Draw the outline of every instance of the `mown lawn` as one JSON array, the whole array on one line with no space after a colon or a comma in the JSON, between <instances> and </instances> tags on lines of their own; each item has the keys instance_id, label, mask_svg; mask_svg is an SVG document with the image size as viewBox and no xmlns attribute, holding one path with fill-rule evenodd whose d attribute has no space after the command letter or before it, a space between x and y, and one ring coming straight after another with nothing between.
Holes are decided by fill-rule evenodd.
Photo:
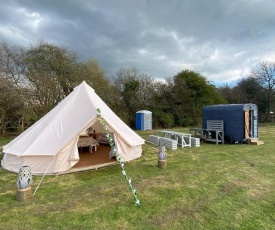
<instances>
[{"instance_id":1,"label":"mown lawn","mask_svg":"<svg viewBox=\"0 0 275 230\"><path fill-rule=\"evenodd\" d=\"M131 162L125 166L127 173L131 178L133 187L137 190L142 207L135 207L133 195L130 191L118 165L113 166L94 171L89 171L57 176L46 176L42 182L35 196L28 202L16 202L16 174L8 172L2 168L0 172L0 229L159 229L275 229L275 125L260 126L259 139L266 143L262 145L217 145L203 142L200 147L185 148L173 151L167 150L167 169L160 170L157 166L158 149L150 144L144 145L143 152L144 157ZM33 192L40 181L41 177L34 175ZM140 135L145 138L156 131L140 131ZM9 140L0 139L0 146ZM180 130L188 133L188 128Z\"/></svg>"}]
</instances>

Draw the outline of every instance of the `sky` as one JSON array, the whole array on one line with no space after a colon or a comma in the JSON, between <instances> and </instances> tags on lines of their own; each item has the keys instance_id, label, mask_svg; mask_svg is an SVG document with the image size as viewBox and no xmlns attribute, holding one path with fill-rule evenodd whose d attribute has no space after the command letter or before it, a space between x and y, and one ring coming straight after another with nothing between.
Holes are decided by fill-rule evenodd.
<instances>
[{"instance_id":1,"label":"sky","mask_svg":"<svg viewBox=\"0 0 275 230\"><path fill-rule=\"evenodd\" d=\"M185 69L192 70L201 74L209 81L216 85L234 84L240 79L248 76L250 71L258 64L266 61L275 62L275 0L153 0L8 0L0 0L0 40L12 45L17 45L26 47L44 41L64 46L78 53L81 61L95 58L108 77L114 76L120 68L135 68L141 73L149 75L156 79L165 79L173 76Z\"/></svg>"}]
</instances>

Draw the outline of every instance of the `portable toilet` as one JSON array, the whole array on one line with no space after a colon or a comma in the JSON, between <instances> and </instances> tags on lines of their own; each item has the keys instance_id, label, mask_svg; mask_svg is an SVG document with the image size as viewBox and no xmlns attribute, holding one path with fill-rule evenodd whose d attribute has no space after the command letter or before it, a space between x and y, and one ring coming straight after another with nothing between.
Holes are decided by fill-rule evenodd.
<instances>
[{"instance_id":1,"label":"portable toilet","mask_svg":"<svg viewBox=\"0 0 275 230\"><path fill-rule=\"evenodd\" d=\"M151 130L152 128L152 112L146 110L142 110L137 112L136 113L136 130Z\"/></svg>"},{"instance_id":2,"label":"portable toilet","mask_svg":"<svg viewBox=\"0 0 275 230\"><path fill-rule=\"evenodd\" d=\"M207 124L211 121L222 121L223 123L224 140L226 143L241 142L245 141L258 139L258 110L257 105L249 103L250 104L232 104L212 105L203 107L203 129L207 129Z\"/></svg>"}]
</instances>

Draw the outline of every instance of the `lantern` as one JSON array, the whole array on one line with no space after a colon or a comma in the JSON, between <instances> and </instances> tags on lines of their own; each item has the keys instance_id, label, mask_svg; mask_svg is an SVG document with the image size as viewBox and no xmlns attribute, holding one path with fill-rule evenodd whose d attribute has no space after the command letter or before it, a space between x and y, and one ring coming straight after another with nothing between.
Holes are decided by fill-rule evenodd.
<instances>
[{"instance_id":1,"label":"lantern","mask_svg":"<svg viewBox=\"0 0 275 230\"><path fill-rule=\"evenodd\" d=\"M31 171L29 167L30 166L22 166L19 170L19 171L16 183L18 189L17 192L17 200L20 201L24 201L30 199L32 196L32 190L31 186L33 182Z\"/></svg>"},{"instance_id":2,"label":"lantern","mask_svg":"<svg viewBox=\"0 0 275 230\"><path fill-rule=\"evenodd\" d=\"M17 183L17 188L20 189L25 189L31 186L33 182L31 171L29 167L30 166L23 166L19 169L19 173L18 175L16 185Z\"/></svg>"},{"instance_id":3,"label":"lantern","mask_svg":"<svg viewBox=\"0 0 275 230\"><path fill-rule=\"evenodd\" d=\"M160 146L159 149L158 159L161 160L165 160L166 158L165 146Z\"/></svg>"},{"instance_id":4,"label":"lantern","mask_svg":"<svg viewBox=\"0 0 275 230\"><path fill-rule=\"evenodd\" d=\"M159 147L158 162L158 166L163 169L164 168L168 167L167 166L166 157L165 146L161 146Z\"/></svg>"}]
</instances>

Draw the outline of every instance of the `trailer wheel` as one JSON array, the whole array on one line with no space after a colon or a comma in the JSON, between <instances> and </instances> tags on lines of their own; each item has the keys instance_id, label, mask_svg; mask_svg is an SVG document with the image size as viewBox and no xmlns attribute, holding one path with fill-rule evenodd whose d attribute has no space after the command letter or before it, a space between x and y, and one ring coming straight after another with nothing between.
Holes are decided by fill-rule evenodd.
<instances>
[{"instance_id":1,"label":"trailer wheel","mask_svg":"<svg viewBox=\"0 0 275 230\"><path fill-rule=\"evenodd\" d=\"M233 139L231 135L225 135L224 138L224 142L227 144L232 144L233 143Z\"/></svg>"}]
</instances>

